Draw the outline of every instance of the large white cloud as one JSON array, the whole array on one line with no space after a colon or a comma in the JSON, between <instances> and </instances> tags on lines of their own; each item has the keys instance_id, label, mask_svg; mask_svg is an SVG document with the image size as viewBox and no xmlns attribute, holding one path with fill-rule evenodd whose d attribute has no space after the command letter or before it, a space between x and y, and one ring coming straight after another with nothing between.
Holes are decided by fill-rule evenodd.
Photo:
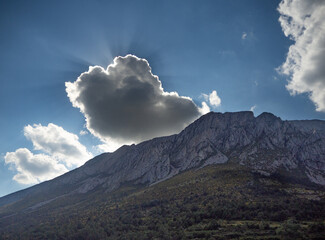
<instances>
[{"instance_id":1,"label":"large white cloud","mask_svg":"<svg viewBox=\"0 0 325 240\"><path fill-rule=\"evenodd\" d=\"M63 128L52 123L49 123L48 126L43 126L39 124L30 125L24 126L24 134L26 138L32 141L35 150L40 150L58 159L63 162L69 167L77 167L83 164L92 157L92 154L87 151L86 147L79 142L78 136L67 131L63 129Z\"/></svg>"},{"instance_id":2,"label":"large white cloud","mask_svg":"<svg viewBox=\"0 0 325 240\"><path fill-rule=\"evenodd\" d=\"M20 148L13 152L6 153L5 158L5 163L8 164L18 172L13 178L16 182L23 184L33 184L41 182L47 180L51 179L68 171L68 170L64 165L59 163L57 159L44 154L35 154L31 153L28 149L24 148Z\"/></svg>"},{"instance_id":3,"label":"large white cloud","mask_svg":"<svg viewBox=\"0 0 325 240\"><path fill-rule=\"evenodd\" d=\"M188 97L179 96L177 92L165 92L157 76L152 74L149 64L145 59L141 59L132 55L128 55L124 57L116 57L113 63L105 69L99 66L90 67L89 71L82 73L75 82L66 82L66 90L69 98L74 107L79 108L86 118L86 126L91 133L96 136L109 145L116 147L123 143L137 142L159 136L172 134L178 132L198 117L207 111L208 106L204 103L201 109Z\"/></svg>"},{"instance_id":4,"label":"large white cloud","mask_svg":"<svg viewBox=\"0 0 325 240\"><path fill-rule=\"evenodd\" d=\"M29 150L25 148L20 148L13 152L6 153L5 157L5 163L10 165L11 169L17 172L13 179L22 184L32 184L41 182L45 180L49 180L66 172L70 169L81 165L93 157L92 154L87 151L86 147L79 142L77 135L68 132L61 127L51 123L47 126L43 126L39 124L27 125L24 129L24 134L26 138L32 141L35 150L42 151L43 153L34 154Z\"/></svg>"},{"instance_id":5,"label":"large white cloud","mask_svg":"<svg viewBox=\"0 0 325 240\"><path fill-rule=\"evenodd\" d=\"M294 44L290 46L286 60L279 69L282 73L291 76L286 87L292 95L304 93L309 93L310 98L316 106L316 111L325 111L325 40L325 0L314 0L310 1L302 0L283 0L279 5L278 10L281 14L279 20L284 34L294 40Z\"/></svg>"}]
</instances>

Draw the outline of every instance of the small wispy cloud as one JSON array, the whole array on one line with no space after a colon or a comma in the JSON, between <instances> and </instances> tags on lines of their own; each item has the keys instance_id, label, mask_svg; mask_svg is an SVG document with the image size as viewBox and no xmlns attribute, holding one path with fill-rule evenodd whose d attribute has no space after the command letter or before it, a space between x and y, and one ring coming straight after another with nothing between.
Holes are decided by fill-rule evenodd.
<instances>
[{"instance_id":1,"label":"small wispy cloud","mask_svg":"<svg viewBox=\"0 0 325 240\"><path fill-rule=\"evenodd\" d=\"M203 114L205 114L209 112L210 112L210 108L207 104L206 102L202 102L202 107L200 108L200 112Z\"/></svg>"},{"instance_id":2,"label":"small wispy cloud","mask_svg":"<svg viewBox=\"0 0 325 240\"><path fill-rule=\"evenodd\" d=\"M221 100L216 91L214 90L209 96L209 103L213 106L217 107L221 105Z\"/></svg>"},{"instance_id":3,"label":"small wispy cloud","mask_svg":"<svg viewBox=\"0 0 325 240\"><path fill-rule=\"evenodd\" d=\"M205 101L209 103L209 105L215 107L219 107L221 104L221 99L218 95L217 91L215 90L214 90L209 94L202 93L201 96L202 97L203 97Z\"/></svg>"},{"instance_id":4,"label":"small wispy cloud","mask_svg":"<svg viewBox=\"0 0 325 240\"><path fill-rule=\"evenodd\" d=\"M79 135L84 136L82 135L87 135L88 133L89 132L85 130L81 130L79 133Z\"/></svg>"},{"instance_id":5,"label":"small wispy cloud","mask_svg":"<svg viewBox=\"0 0 325 240\"><path fill-rule=\"evenodd\" d=\"M245 32L244 31L241 38L244 40L247 38L247 33Z\"/></svg>"},{"instance_id":6,"label":"small wispy cloud","mask_svg":"<svg viewBox=\"0 0 325 240\"><path fill-rule=\"evenodd\" d=\"M254 110L255 110L257 106L255 105L253 105L250 109L250 111L254 112Z\"/></svg>"}]
</instances>

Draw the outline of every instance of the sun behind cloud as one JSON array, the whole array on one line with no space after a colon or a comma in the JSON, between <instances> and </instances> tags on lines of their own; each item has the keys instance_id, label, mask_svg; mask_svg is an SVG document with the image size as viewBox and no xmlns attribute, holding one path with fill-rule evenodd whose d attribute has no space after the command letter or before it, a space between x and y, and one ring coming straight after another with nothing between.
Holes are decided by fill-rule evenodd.
<instances>
[{"instance_id":1,"label":"sun behind cloud","mask_svg":"<svg viewBox=\"0 0 325 240\"><path fill-rule=\"evenodd\" d=\"M165 92L158 77L152 73L151 68L147 60L139 58L133 55L128 55L124 57L116 57L113 62L105 69L99 66L90 67L88 71L81 74L75 82L66 82L66 92L73 106L80 109L85 117L87 129L94 135L100 139L108 146L108 150L114 150L120 145L125 144L136 143L156 137L173 134L178 132L201 115L209 111L209 107L203 102L202 108L196 105L192 99L188 97L181 96L176 92Z\"/></svg>"}]
</instances>

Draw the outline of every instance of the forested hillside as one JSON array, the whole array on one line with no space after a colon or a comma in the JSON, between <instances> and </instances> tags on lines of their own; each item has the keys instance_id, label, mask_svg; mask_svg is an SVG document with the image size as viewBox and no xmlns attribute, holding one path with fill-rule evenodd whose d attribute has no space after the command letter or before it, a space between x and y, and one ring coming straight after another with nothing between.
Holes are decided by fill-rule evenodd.
<instances>
[{"instance_id":1,"label":"forested hillside","mask_svg":"<svg viewBox=\"0 0 325 240\"><path fill-rule=\"evenodd\" d=\"M190 170L163 182L148 187L129 184L125 184L119 189L111 193L106 193L96 189L90 193L79 196L71 195L54 200L50 203L16 214L0 218L0 238L5 239L159 239L306 239L324 239L325 233L324 221L325 217L325 193L323 188L313 184L305 185L293 179L279 175L271 177L267 177L252 173L245 167L230 163L220 165L210 166L197 170ZM2 214L6 209L1 209Z\"/></svg>"}]
</instances>

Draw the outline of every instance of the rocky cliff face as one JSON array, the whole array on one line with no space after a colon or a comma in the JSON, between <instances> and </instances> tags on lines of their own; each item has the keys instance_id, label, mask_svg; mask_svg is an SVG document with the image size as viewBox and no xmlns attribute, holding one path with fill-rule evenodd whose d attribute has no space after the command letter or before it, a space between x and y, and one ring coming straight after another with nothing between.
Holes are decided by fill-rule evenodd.
<instances>
[{"instance_id":1,"label":"rocky cliff face","mask_svg":"<svg viewBox=\"0 0 325 240\"><path fill-rule=\"evenodd\" d=\"M211 112L201 117L178 134L166 137L156 138L136 145L124 146L113 153L102 154L89 161L83 166L55 179L0 199L0 206L12 202L22 199L38 192L51 191L64 187L64 191L56 190L62 194L85 193L99 187L106 191L111 191L117 188L122 184L130 182L137 184L152 184L169 178L183 171L193 168L198 168L213 164L218 164L230 162L248 166L253 171L266 175L270 175L280 171L286 170L298 174L304 174L310 181L325 186L325 121L314 120L298 121L284 121L270 113L263 113L255 118L252 112L220 113Z\"/></svg>"}]
</instances>

